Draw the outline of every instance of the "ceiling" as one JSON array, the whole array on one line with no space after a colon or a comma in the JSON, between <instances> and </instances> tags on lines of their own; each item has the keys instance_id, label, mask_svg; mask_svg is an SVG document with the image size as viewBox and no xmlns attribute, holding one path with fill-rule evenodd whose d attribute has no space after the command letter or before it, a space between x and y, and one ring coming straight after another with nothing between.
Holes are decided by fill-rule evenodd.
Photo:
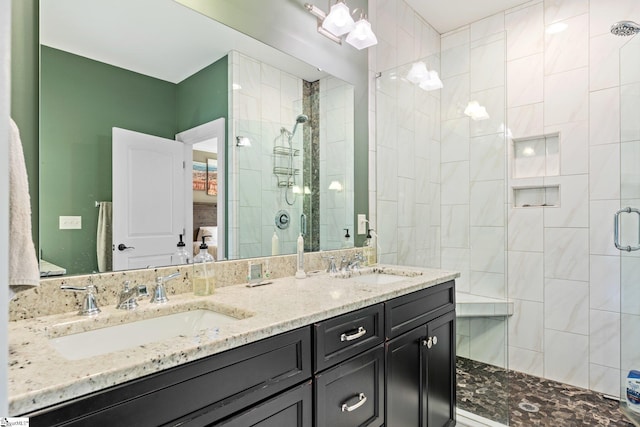
<instances>
[{"instance_id":1,"label":"ceiling","mask_svg":"<svg viewBox=\"0 0 640 427\"><path fill-rule=\"evenodd\" d=\"M445 33L510 8L527 2L527 0L416 0L405 0L407 3L441 34Z\"/></svg>"}]
</instances>

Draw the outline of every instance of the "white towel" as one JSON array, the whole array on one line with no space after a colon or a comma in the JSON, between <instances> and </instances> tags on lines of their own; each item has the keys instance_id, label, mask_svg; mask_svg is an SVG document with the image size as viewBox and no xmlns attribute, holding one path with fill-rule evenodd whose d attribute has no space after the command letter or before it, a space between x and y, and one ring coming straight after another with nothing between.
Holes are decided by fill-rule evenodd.
<instances>
[{"instance_id":1,"label":"white towel","mask_svg":"<svg viewBox=\"0 0 640 427\"><path fill-rule=\"evenodd\" d=\"M17 292L39 285L40 277L38 262L32 238L31 215L31 208L27 174L22 145L18 128L14 121L10 119L9 168L9 253L9 299L13 298Z\"/></svg>"},{"instance_id":2,"label":"white towel","mask_svg":"<svg viewBox=\"0 0 640 427\"><path fill-rule=\"evenodd\" d=\"M112 244L112 202L99 202L99 211L97 229L97 251L98 271L103 272L112 271L112 259L113 255Z\"/></svg>"}]
</instances>

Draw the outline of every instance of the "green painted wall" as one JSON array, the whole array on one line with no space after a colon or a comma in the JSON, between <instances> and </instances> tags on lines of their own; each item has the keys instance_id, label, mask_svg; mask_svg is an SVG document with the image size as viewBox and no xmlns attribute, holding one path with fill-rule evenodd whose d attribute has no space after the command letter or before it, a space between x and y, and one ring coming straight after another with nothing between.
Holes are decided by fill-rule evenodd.
<instances>
[{"instance_id":1,"label":"green painted wall","mask_svg":"<svg viewBox=\"0 0 640 427\"><path fill-rule=\"evenodd\" d=\"M11 27L11 116L19 127L28 174L32 213L32 228L34 243L38 248L39 224L38 217L39 207L38 202L39 182L38 157L38 117L39 113L38 97L39 77L38 73L39 61L39 0L12 0Z\"/></svg>"},{"instance_id":2,"label":"green painted wall","mask_svg":"<svg viewBox=\"0 0 640 427\"><path fill-rule=\"evenodd\" d=\"M177 87L173 84L48 47L41 46L41 101L42 115L40 125L40 202L41 248L44 259L66 268L69 274L85 273L97 270L96 251L96 229L98 212L94 201L111 201L111 135L113 126L173 139L177 129ZM58 230L58 219L60 215L82 216L82 230Z\"/></svg>"},{"instance_id":3,"label":"green painted wall","mask_svg":"<svg viewBox=\"0 0 640 427\"><path fill-rule=\"evenodd\" d=\"M178 133L219 118L224 117L226 123L228 119L228 56L225 56L179 83L177 87L177 116Z\"/></svg>"}]
</instances>

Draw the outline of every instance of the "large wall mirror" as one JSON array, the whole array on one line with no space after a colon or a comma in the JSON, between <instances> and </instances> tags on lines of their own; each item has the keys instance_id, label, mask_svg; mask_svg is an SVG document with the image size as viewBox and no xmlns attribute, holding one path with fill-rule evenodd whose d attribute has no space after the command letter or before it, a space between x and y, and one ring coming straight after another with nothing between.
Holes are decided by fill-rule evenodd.
<instances>
[{"instance_id":1,"label":"large wall mirror","mask_svg":"<svg viewBox=\"0 0 640 427\"><path fill-rule=\"evenodd\" d=\"M343 239L347 228L353 233L354 201L354 86L171 0L40 0L41 57L40 128L40 247L43 275L78 274L172 264L180 234L190 255L199 248L197 241L202 235L217 259L233 259L294 253L297 235L304 233L306 251L337 249L354 243Z\"/></svg>"}]
</instances>

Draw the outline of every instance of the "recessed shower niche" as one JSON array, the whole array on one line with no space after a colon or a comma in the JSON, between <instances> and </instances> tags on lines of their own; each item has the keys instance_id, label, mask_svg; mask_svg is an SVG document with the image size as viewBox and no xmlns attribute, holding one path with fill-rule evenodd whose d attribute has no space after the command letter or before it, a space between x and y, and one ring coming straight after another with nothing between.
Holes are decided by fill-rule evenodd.
<instances>
[{"instance_id":1,"label":"recessed shower niche","mask_svg":"<svg viewBox=\"0 0 640 427\"><path fill-rule=\"evenodd\" d=\"M513 192L513 207L556 207L560 205L559 185L555 183L549 183L547 178L556 177L560 175L559 141L559 133L525 138L513 138L511 165L512 174L511 185Z\"/></svg>"}]
</instances>

